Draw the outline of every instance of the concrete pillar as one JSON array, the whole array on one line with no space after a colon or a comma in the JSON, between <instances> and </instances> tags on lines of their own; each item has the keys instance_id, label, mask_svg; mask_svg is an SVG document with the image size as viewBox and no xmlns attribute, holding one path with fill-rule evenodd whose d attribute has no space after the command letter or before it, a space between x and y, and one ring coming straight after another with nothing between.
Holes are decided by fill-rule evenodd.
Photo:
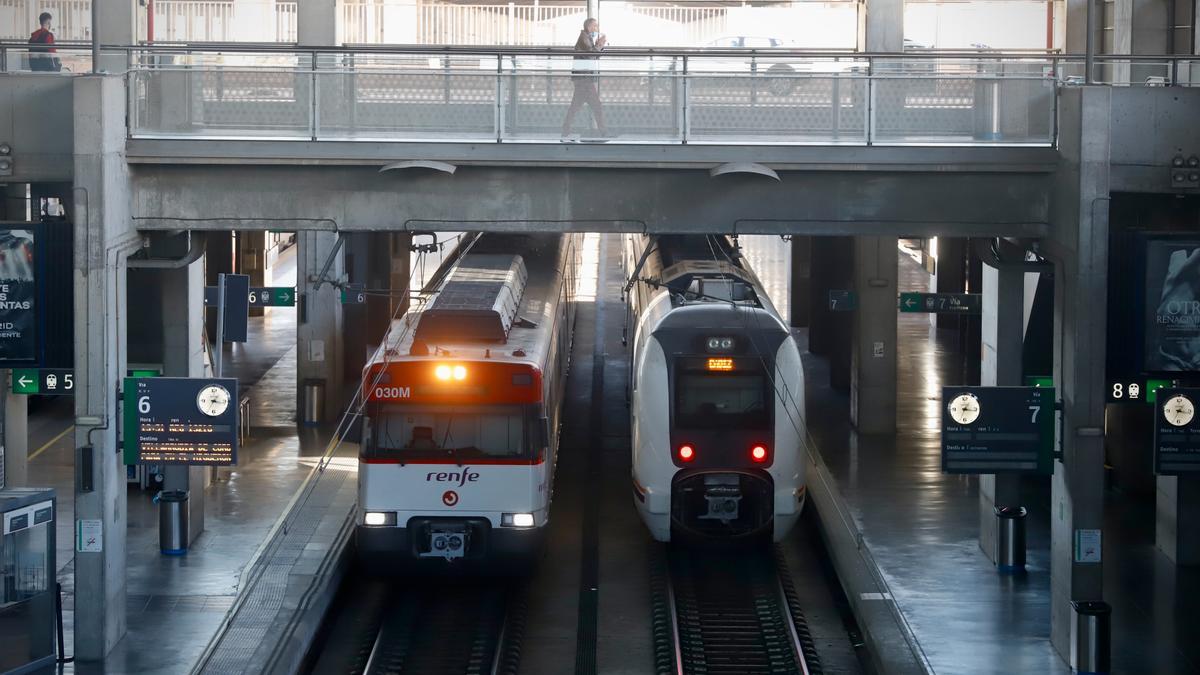
<instances>
[{"instance_id":1,"label":"concrete pillar","mask_svg":"<svg viewBox=\"0 0 1200 675\"><path fill-rule=\"evenodd\" d=\"M812 303L812 237L808 236L794 235L791 241L789 309L790 325L794 327L811 327Z\"/></svg>"},{"instance_id":2,"label":"concrete pillar","mask_svg":"<svg viewBox=\"0 0 1200 675\"><path fill-rule=\"evenodd\" d=\"M232 231L215 231L206 233L206 250L204 258L204 285L215 287L218 285L218 278L221 273L228 274L234 273L234 251ZM205 314L205 324L207 336L210 344L215 344L217 307L206 307Z\"/></svg>"},{"instance_id":3,"label":"concrete pillar","mask_svg":"<svg viewBox=\"0 0 1200 675\"><path fill-rule=\"evenodd\" d=\"M297 4L297 41L300 46L337 46L337 36L338 14L336 0L303 0Z\"/></svg>"},{"instance_id":4,"label":"concrete pillar","mask_svg":"<svg viewBox=\"0 0 1200 675\"><path fill-rule=\"evenodd\" d=\"M0 486L7 487L28 487L28 417L27 406L28 396L11 394L11 370L6 370L0 380L3 390L0 394L4 399L3 412L3 425L2 476Z\"/></svg>"},{"instance_id":5,"label":"concrete pillar","mask_svg":"<svg viewBox=\"0 0 1200 675\"><path fill-rule=\"evenodd\" d=\"M410 289L410 281L413 275L412 266L412 235L405 233L391 233L389 242L391 253L390 282L387 287L391 289L389 312L389 316L402 316L407 310L409 306L409 292L417 289Z\"/></svg>"},{"instance_id":6,"label":"concrete pillar","mask_svg":"<svg viewBox=\"0 0 1200 675\"><path fill-rule=\"evenodd\" d=\"M262 231L246 231L237 233L236 242L236 251L237 273L249 275L249 284L252 288L265 286L265 265L266 233ZM249 310L249 317L259 317L264 316L266 308L252 304Z\"/></svg>"},{"instance_id":7,"label":"concrete pillar","mask_svg":"<svg viewBox=\"0 0 1200 675\"><path fill-rule=\"evenodd\" d=\"M866 52L901 52L903 48L904 26L904 0L865 0L865 24L863 29L864 35L863 40Z\"/></svg>"},{"instance_id":8,"label":"concrete pillar","mask_svg":"<svg viewBox=\"0 0 1200 675\"><path fill-rule=\"evenodd\" d=\"M131 45L137 42L136 34L137 14L139 7L137 0L94 0L99 3L98 24L92 29L93 37L98 37L102 44L117 45ZM100 70L115 74L123 72L128 68L125 54L108 53L101 56Z\"/></svg>"},{"instance_id":9,"label":"concrete pillar","mask_svg":"<svg viewBox=\"0 0 1200 675\"><path fill-rule=\"evenodd\" d=\"M131 218L129 169L125 157L125 86L121 76L87 76L74 78L74 225L75 383L75 447L80 449L76 458L75 518L79 521L99 521L102 537L95 550L75 553L74 646L77 661L102 660L126 632L126 472L117 448L116 387L126 369L126 257L141 246Z\"/></svg>"},{"instance_id":10,"label":"concrete pillar","mask_svg":"<svg viewBox=\"0 0 1200 675\"><path fill-rule=\"evenodd\" d=\"M163 375L173 377L200 377L204 375L204 334L202 320L204 313L203 297L204 277L204 261L197 261L185 267L158 271L161 289L161 316L163 335ZM204 531L205 488L209 485L211 473L206 467L169 466L165 469L163 490L185 490L189 492L189 544Z\"/></svg>"},{"instance_id":11,"label":"concrete pillar","mask_svg":"<svg viewBox=\"0 0 1200 675\"><path fill-rule=\"evenodd\" d=\"M854 315L854 331L852 343L851 420L861 434L894 434L896 427L897 362L896 354L898 309L897 302L898 258L896 237L855 237L854 242L854 287L858 297L858 308Z\"/></svg>"},{"instance_id":12,"label":"concrete pillar","mask_svg":"<svg viewBox=\"0 0 1200 675\"><path fill-rule=\"evenodd\" d=\"M339 288L330 282L341 283L344 275L343 251L339 249L322 282L318 283L318 276L338 243L338 235L330 232L300 231L297 236L297 276L299 320L297 324L297 397L297 410L303 411L304 381L311 378L325 381L325 421L333 421L339 412L342 399L343 369L343 317Z\"/></svg>"},{"instance_id":13,"label":"concrete pillar","mask_svg":"<svg viewBox=\"0 0 1200 675\"><path fill-rule=\"evenodd\" d=\"M1108 51L1113 54L1156 55L1167 54L1171 32L1168 0L1114 0L1112 7L1111 29L1111 47ZM1144 83L1149 76L1162 76L1166 74L1161 66L1149 64L1133 65L1114 66L1114 76L1118 82L1127 80L1131 82Z\"/></svg>"},{"instance_id":14,"label":"concrete pillar","mask_svg":"<svg viewBox=\"0 0 1200 675\"><path fill-rule=\"evenodd\" d=\"M1055 264L1054 341L1054 378L1062 403L1061 444L1063 459L1055 464L1051 496L1051 641L1058 653L1069 662L1071 650L1072 601L1103 601L1103 575L1099 549L1090 557L1085 550L1076 551L1075 541L1094 542L1103 532L1105 370L1107 326L1108 208L1110 153L1110 89L1102 87L1063 89L1060 99L1060 170L1056 173L1051 235L1042 247Z\"/></svg>"},{"instance_id":15,"label":"concrete pillar","mask_svg":"<svg viewBox=\"0 0 1200 675\"><path fill-rule=\"evenodd\" d=\"M1022 386L1022 358L1024 334L1024 272L1019 268L997 268L985 265L982 271L982 353L981 386ZM994 511L996 507L1020 507L1020 476L1013 474L989 475L979 475L980 547L993 563L997 562L998 521Z\"/></svg>"},{"instance_id":16,"label":"concrete pillar","mask_svg":"<svg viewBox=\"0 0 1200 675\"><path fill-rule=\"evenodd\" d=\"M1157 480L1156 503L1156 546L1170 559L1180 566L1200 566L1200 477L1192 476L1159 476Z\"/></svg>"}]
</instances>

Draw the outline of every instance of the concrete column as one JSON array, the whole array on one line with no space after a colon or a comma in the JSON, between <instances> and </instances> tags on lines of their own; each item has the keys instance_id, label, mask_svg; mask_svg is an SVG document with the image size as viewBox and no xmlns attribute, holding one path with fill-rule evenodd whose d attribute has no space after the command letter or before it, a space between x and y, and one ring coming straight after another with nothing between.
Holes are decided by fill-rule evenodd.
<instances>
[{"instance_id":1,"label":"concrete column","mask_svg":"<svg viewBox=\"0 0 1200 675\"><path fill-rule=\"evenodd\" d=\"M1200 565L1200 476L1159 476L1157 480L1156 503L1156 545L1164 554L1178 565Z\"/></svg>"},{"instance_id":2,"label":"concrete column","mask_svg":"<svg viewBox=\"0 0 1200 675\"><path fill-rule=\"evenodd\" d=\"M28 486L28 420L27 405L28 397L24 395L15 395L11 393L11 370L6 370L0 380L3 390L0 394L4 399L3 420L2 478L0 478L0 487L21 487Z\"/></svg>"},{"instance_id":3,"label":"concrete column","mask_svg":"<svg viewBox=\"0 0 1200 675\"><path fill-rule=\"evenodd\" d=\"M303 381L312 378L324 380L326 396L325 407L325 421L332 421L340 411L343 379L342 308L339 289L329 281L341 283L344 275L343 251L339 250L327 272L325 280L318 285L318 277L336 244L339 235L330 232L300 231L298 235L297 268L298 301L303 305L297 308L300 319L297 325L297 385L297 410L303 411Z\"/></svg>"},{"instance_id":4,"label":"concrete column","mask_svg":"<svg viewBox=\"0 0 1200 675\"><path fill-rule=\"evenodd\" d=\"M266 233L261 231L247 231L238 233L236 240L237 244L237 259L238 273L248 275L250 287L260 287L265 286L265 263ZM249 310L249 316L254 317L265 316L265 307L252 305Z\"/></svg>"},{"instance_id":5,"label":"concrete column","mask_svg":"<svg viewBox=\"0 0 1200 675\"><path fill-rule=\"evenodd\" d=\"M297 41L300 46L337 46L337 34L338 14L336 0L303 0L297 4Z\"/></svg>"},{"instance_id":6,"label":"concrete column","mask_svg":"<svg viewBox=\"0 0 1200 675\"><path fill-rule=\"evenodd\" d=\"M1103 528L1105 370L1107 326L1108 207L1110 152L1110 90L1104 86L1064 89L1060 98L1060 168L1055 177L1054 229L1042 248L1055 263L1054 342L1054 378L1062 404L1061 445L1064 457L1055 464L1051 496L1051 641L1058 653L1069 662L1071 650L1072 601L1103 601L1102 563L1075 548L1076 537L1094 541Z\"/></svg>"},{"instance_id":7,"label":"concrete column","mask_svg":"<svg viewBox=\"0 0 1200 675\"><path fill-rule=\"evenodd\" d=\"M855 237L854 242L855 255L854 276L859 305L854 315L854 331L852 345L851 420L861 434L894 434L896 427L897 363L896 355L898 258L896 237Z\"/></svg>"},{"instance_id":8,"label":"concrete column","mask_svg":"<svg viewBox=\"0 0 1200 675\"><path fill-rule=\"evenodd\" d=\"M126 474L117 446L116 387L126 369L126 256L140 248L140 240L131 223L129 170L125 157L125 86L121 76L89 76L74 79L74 200L75 356L75 447L80 449L76 458L75 518L80 521L99 521L102 535L96 550L75 553L74 645L77 661L102 660L126 632ZM91 460L91 474L85 475L85 457Z\"/></svg>"},{"instance_id":9,"label":"concrete column","mask_svg":"<svg viewBox=\"0 0 1200 675\"><path fill-rule=\"evenodd\" d=\"M812 237L808 236L794 235L791 241L789 311L790 323L792 327L811 327L812 304L811 292L812 280Z\"/></svg>"},{"instance_id":10,"label":"concrete column","mask_svg":"<svg viewBox=\"0 0 1200 675\"><path fill-rule=\"evenodd\" d=\"M865 15L864 40L865 52L901 52L903 48L904 29L903 25L904 13L904 0L865 0Z\"/></svg>"},{"instance_id":11,"label":"concrete column","mask_svg":"<svg viewBox=\"0 0 1200 675\"><path fill-rule=\"evenodd\" d=\"M1018 268L999 269L984 264L982 272L983 311L982 316L982 353L981 386L1022 386L1022 360L1024 333L1024 272ZM995 507L1020 507L1020 476L1012 474L990 475L979 475L980 547L993 563L997 562L998 521L995 514Z\"/></svg>"},{"instance_id":12,"label":"concrete column","mask_svg":"<svg viewBox=\"0 0 1200 675\"><path fill-rule=\"evenodd\" d=\"M131 45L136 43L137 12L139 8L138 0L94 0L99 3L98 17L99 23L92 29L93 37L97 36L102 44L119 45ZM126 71L127 65L125 54L103 54L100 69L114 74Z\"/></svg>"},{"instance_id":13,"label":"concrete column","mask_svg":"<svg viewBox=\"0 0 1200 675\"><path fill-rule=\"evenodd\" d=\"M410 289L410 280L413 274L412 267L412 235L404 233L391 233L390 238L391 263L389 287L392 293L390 297L389 316L402 316L407 310L409 306L409 292L416 289Z\"/></svg>"},{"instance_id":14,"label":"concrete column","mask_svg":"<svg viewBox=\"0 0 1200 675\"><path fill-rule=\"evenodd\" d=\"M204 258L204 285L215 287L218 285L218 276L223 273L228 274L234 273L234 250L232 232L228 231L219 232L215 231L206 233L206 250ZM214 345L216 337L216 327L217 307L206 307L205 312L205 326L209 343Z\"/></svg>"},{"instance_id":15,"label":"concrete column","mask_svg":"<svg viewBox=\"0 0 1200 675\"><path fill-rule=\"evenodd\" d=\"M203 306L204 261L197 261L183 268L162 270L158 272L161 289L161 316L163 335L163 375L173 377L200 377L204 375L203 361L204 355ZM185 490L189 492L189 543L195 540L204 530L205 487L209 486L211 473L206 467L168 466L164 473L164 490Z\"/></svg>"}]
</instances>

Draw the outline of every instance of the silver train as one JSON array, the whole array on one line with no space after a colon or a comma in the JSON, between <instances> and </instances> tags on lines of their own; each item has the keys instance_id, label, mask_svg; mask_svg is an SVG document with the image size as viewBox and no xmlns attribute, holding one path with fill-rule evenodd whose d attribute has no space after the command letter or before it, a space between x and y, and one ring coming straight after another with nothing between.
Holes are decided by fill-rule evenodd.
<instances>
[{"instance_id":1,"label":"silver train","mask_svg":"<svg viewBox=\"0 0 1200 675\"><path fill-rule=\"evenodd\" d=\"M759 280L728 237L697 235L647 237L633 234L624 240L623 263L627 278L626 340L632 347L629 393L632 435L634 503L654 538L660 541L780 541L797 521L806 499L804 392L803 367L794 337L769 300Z\"/></svg>"}]
</instances>

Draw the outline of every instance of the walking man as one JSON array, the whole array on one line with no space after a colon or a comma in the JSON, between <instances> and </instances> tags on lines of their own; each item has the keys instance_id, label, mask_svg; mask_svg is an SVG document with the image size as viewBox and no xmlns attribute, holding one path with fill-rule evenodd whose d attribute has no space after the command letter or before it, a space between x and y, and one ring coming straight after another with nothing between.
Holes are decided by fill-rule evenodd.
<instances>
[{"instance_id":1,"label":"walking man","mask_svg":"<svg viewBox=\"0 0 1200 675\"><path fill-rule=\"evenodd\" d=\"M574 47L578 55L574 59L572 73L574 92L563 124L562 135L563 140L569 140L574 120L583 105L587 104L595 120L600 137L609 136L598 91L598 57L592 54L602 51L608 42L606 36L600 33L598 21L593 18L587 18Z\"/></svg>"},{"instance_id":2,"label":"walking man","mask_svg":"<svg viewBox=\"0 0 1200 675\"><path fill-rule=\"evenodd\" d=\"M53 45L55 41L54 36L51 30L52 15L47 12L42 12L39 17L40 28L32 33L28 43L32 45L42 45L30 48L30 69L34 71L58 71L61 67L59 60L55 57L43 54L56 52L56 49L44 45Z\"/></svg>"}]
</instances>

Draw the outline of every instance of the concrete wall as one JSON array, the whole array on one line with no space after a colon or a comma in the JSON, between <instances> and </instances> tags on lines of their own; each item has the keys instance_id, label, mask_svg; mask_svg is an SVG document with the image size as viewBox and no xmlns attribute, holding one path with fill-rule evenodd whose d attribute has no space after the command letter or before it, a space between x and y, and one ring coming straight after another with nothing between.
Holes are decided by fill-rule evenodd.
<instances>
[{"instance_id":1,"label":"concrete wall","mask_svg":"<svg viewBox=\"0 0 1200 675\"><path fill-rule=\"evenodd\" d=\"M55 74L37 75L22 74L18 75L0 75L0 142L12 146L13 170L11 177L0 174L0 182L70 182L73 175L74 78Z\"/></svg>"},{"instance_id":2,"label":"concrete wall","mask_svg":"<svg viewBox=\"0 0 1200 675\"><path fill-rule=\"evenodd\" d=\"M1196 116L1200 106L1200 88L1111 88L1111 135L1112 192L1147 192L1151 193L1174 192L1195 194L1200 191L1193 188L1180 190L1172 186L1170 179L1171 160L1175 155L1200 156L1200 125L1196 125Z\"/></svg>"}]
</instances>

